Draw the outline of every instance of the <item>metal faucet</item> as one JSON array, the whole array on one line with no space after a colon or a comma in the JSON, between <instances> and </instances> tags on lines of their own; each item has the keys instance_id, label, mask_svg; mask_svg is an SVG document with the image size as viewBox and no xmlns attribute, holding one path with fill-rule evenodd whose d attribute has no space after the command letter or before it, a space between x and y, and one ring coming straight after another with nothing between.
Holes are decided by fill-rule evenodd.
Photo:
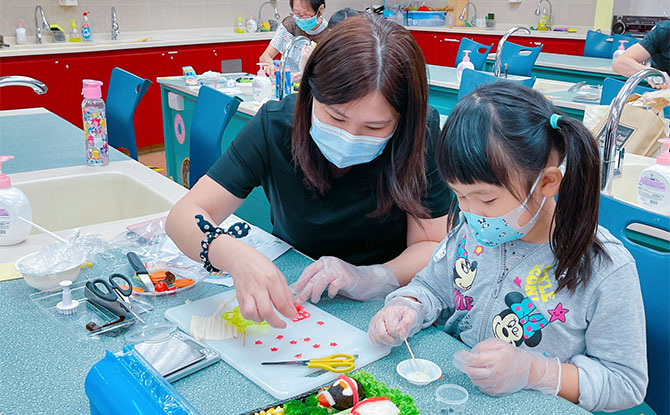
<instances>
[{"instance_id":1,"label":"metal faucet","mask_svg":"<svg viewBox=\"0 0 670 415\"><path fill-rule=\"evenodd\" d=\"M271 0L265 2L260 5L258 13L258 23L259 29L257 30L260 30L261 17L262 9L263 9L265 5L269 4L273 6L274 10L274 17L278 22L280 18L281 17L276 6L276 0Z\"/></svg>"},{"instance_id":2,"label":"metal faucet","mask_svg":"<svg viewBox=\"0 0 670 415\"><path fill-rule=\"evenodd\" d=\"M502 52L503 46L509 36L518 31L524 31L527 35L531 33L529 29L525 27L517 26L508 30L503 36L499 42L497 48L493 70L494 76L499 77L501 76L501 62ZM506 71L505 76L506 78Z\"/></svg>"},{"instance_id":3,"label":"metal faucet","mask_svg":"<svg viewBox=\"0 0 670 415\"><path fill-rule=\"evenodd\" d=\"M627 101L636 86L643 80L651 76L664 76L660 70L653 68L645 68L630 76L611 103L609 112L604 129L605 131L601 164L601 192L607 195L611 195L612 180L614 175L614 164L616 161L616 168L620 169L623 158L622 150L628 139L624 139L621 143L617 143L617 132L622 112Z\"/></svg>"},{"instance_id":4,"label":"metal faucet","mask_svg":"<svg viewBox=\"0 0 670 415\"><path fill-rule=\"evenodd\" d=\"M50 26L47 20L41 5L37 5L34 10L34 14L36 29L36 44L42 44L42 29L46 30L50 32Z\"/></svg>"},{"instance_id":5,"label":"metal faucet","mask_svg":"<svg viewBox=\"0 0 670 415\"><path fill-rule=\"evenodd\" d=\"M476 24L477 13L477 9L474 3L470 1L468 1L459 17L457 18L462 21L463 21L465 17L465 13L467 12L470 5L474 8L474 14L472 19L468 19L468 21L472 24Z\"/></svg>"},{"instance_id":6,"label":"metal faucet","mask_svg":"<svg viewBox=\"0 0 670 415\"><path fill-rule=\"evenodd\" d=\"M111 39L113 40L117 40L120 33L119 28L115 6L111 6Z\"/></svg>"},{"instance_id":7,"label":"metal faucet","mask_svg":"<svg viewBox=\"0 0 670 415\"><path fill-rule=\"evenodd\" d=\"M47 86L42 82L38 80L24 76L13 75L9 76L0 76L0 87L11 86L24 86L32 88L34 92L39 95L43 94L47 92Z\"/></svg>"},{"instance_id":8,"label":"metal faucet","mask_svg":"<svg viewBox=\"0 0 670 415\"><path fill-rule=\"evenodd\" d=\"M310 39L304 36L295 36L289 43L286 48L282 53L280 61L280 81L281 85L278 89L279 93L279 100L283 99L285 94L285 87L286 83L285 76L285 72L286 60L293 48L298 42L307 42L308 44L312 43Z\"/></svg>"},{"instance_id":9,"label":"metal faucet","mask_svg":"<svg viewBox=\"0 0 670 415\"><path fill-rule=\"evenodd\" d=\"M552 29L552 16L553 18L552 3L548 0L539 0L538 3L535 13L536 17L541 15L541 8L542 2L546 2L549 6L549 14L547 20L547 29L550 30Z\"/></svg>"}]
</instances>

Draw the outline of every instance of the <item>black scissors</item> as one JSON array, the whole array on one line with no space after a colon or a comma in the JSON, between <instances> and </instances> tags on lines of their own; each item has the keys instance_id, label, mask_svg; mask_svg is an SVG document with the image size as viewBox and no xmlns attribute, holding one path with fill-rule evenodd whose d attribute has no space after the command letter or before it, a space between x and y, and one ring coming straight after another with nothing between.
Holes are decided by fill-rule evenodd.
<instances>
[{"instance_id":1,"label":"black scissors","mask_svg":"<svg viewBox=\"0 0 670 415\"><path fill-rule=\"evenodd\" d=\"M145 322L132 309L132 305L130 301L130 296L132 293L132 284L129 278L122 274L114 273L107 280L100 278L86 282L85 287L85 294L86 298L99 305L107 309L116 315L120 316L124 316L128 313L132 314L141 324ZM123 281L119 284L118 280Z\"/></svg>"}]
</instances>

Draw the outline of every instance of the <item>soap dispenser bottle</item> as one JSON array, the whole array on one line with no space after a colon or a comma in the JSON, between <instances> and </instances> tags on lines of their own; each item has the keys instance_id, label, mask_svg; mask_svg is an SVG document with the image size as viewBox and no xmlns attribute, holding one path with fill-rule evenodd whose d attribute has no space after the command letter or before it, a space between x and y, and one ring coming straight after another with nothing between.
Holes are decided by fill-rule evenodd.
<instances>
[{"instance_id":1,"label":"soap dispenser bottle","mask_svg":"<svg viewBox=\"0 0 670 415\"><path fill-rule=\"evenodd\" d=\"M266 74L263 67L269 65L266 63L256 63L259 65L259 69L257 73L252 82L252 94L254 98L254 101L261 103L272 98L273 92L272 86L272 82Z\"/></svg>"},{"instance_id":2,"label":"soap dispenser bottle","mask_svg":"<svg viewBox=\"0 0 670 415\"><path fill-rule=\"evenodd\" d=\"M237 33L245 33L245 25L243 21L242 16L241 14L238 14L238 16L237 20L235 24L234 31Z\"/></svg>"},{"instance_id":3,"label":"soap dispenser bottle","mask_svg":"<svg viewBox=\"0 0 670 415\"><path fill-rule=\"evenodd\" d=\"M1 172L1 166L3 162L13 159L13 156L2 155L0 158L0 246L4 246L17 244L25 240L31 231L32 225L18 218L21 217L32 222L32 213L30 204L26 196L21 190L16 187L11 186L11 182L9 177Z\"/></svg>"},{"instance_id":4,"label":"soap dispenser bottle","mask_svg":"<svg viewBox=\"0 0 670 415\"><path fill-rule=\"evenodd\" d=\"M92 41L92 30L89 21L89 19L88 14L91 12L84 12L83 15L83 21L81 29L81 35L84 41Z\"/></svg>"},{"instance_id":5,"label":"soap dispenser bottle","mask_svg":"<svg viewBox=\"0 0 670 415\"><path fill-rule=\"evenodd\" d=\"M108 143L106 124L105 104L101 97L102 96L101 87L103 83L101 81L84 79L82 94L84 98L82 102L82 112L83 124L86 141L86 153L87 165L92 166L104 166L109 164Z\"/></svg>"},{"instance_id":6,"label":"soap dispenser bottle","mask_svg":"<svg viewBox=\"0 0 670 415\"><path fill-rule=\"evenodd\" d=\"M77 25L75 21L75 19L71 19L71 28L72 28L71 32L69 36L69 42L81 42L81 38L77 30Z\"/></svg>"},{"instance_id":7,"label":"soap dispenser bottle","mask_svg":"<svg viewBox=\"0 0 670 415\"><path fill-rule=\"evenodd\" d=\"M19 20L18 26L17 26L16 30L16 34L17 44L26 44L27 42L26 30L23 25L23 20Z\"/></svg>"},{"instance_id":8,"label":"soap dispenser bottle","mask_svg":"<svg viewBox=\"0 0 670 415\"><path fill-rule=\"evenodd\" d=\"M658 140L663 146L655 164L644 169L641 173L638 182L637 192L638 204L663 215L670 215L670 138L663 138Z\"/></svg>"},{"instance_id":9,"label":"soap dispenser bottle","mask_svg":"<svg viewBox=\"0 0 670 415\"><path fill-rule=\"evenodd\" d=\"M613 54L613 60L616 60L619 56L625 52L626 48L623 44L629 42L626 40L620 40L620 44L618 48Z\"/></svg>"},{"instance_id":10,"label":"soap dispenser bottle","mask_svg":"<svg viewBox=\"0 0 670 415\"><path fill-rule=\"evenodd\" d=\"M469 56L470 50L464 50L463 52L465 56L463 57L462 61L458 64L457 69L457 80L460 84L462 76L463 70L467 68L470 69L475 70L474 66L470 60Z\"/></svg>"}]
</instances>

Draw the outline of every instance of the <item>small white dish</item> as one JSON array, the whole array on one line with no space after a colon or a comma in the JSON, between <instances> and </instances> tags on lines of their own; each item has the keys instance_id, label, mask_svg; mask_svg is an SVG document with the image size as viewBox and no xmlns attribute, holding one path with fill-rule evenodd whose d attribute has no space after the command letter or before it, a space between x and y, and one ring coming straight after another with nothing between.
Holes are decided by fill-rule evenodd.
<instances>
[{"instance_id":1,"label":"small white dish","mask_svg":"<svg viewBox=\"0 0 670 415\"><path fill-rule=\"evenodd\" d=\"M419 386L425 386L440 378L442 374L441 368L431 361L423 359L416 359L416 365L414 359L406 359L397 364L396 370L398 374L412 384Z\"/></svg>"},{"instance_id":2,"label":"small white dish","mask_svg":"<svg viewBox=\"0 0 670 415\"><path fill-rule=\"evenodd\" d=\"M28 285L39 290L46 290L56 288L58 288L61 281L68 280L74 282L78 277L85 258L82 257L81 261L79 261L64 269L41 275L33 274L25 271L24 264L33 260L34 256L40 254L40 252L35 252L22 257L15 262L14 267L21 274Z\"/></svg>"}]
</instances>

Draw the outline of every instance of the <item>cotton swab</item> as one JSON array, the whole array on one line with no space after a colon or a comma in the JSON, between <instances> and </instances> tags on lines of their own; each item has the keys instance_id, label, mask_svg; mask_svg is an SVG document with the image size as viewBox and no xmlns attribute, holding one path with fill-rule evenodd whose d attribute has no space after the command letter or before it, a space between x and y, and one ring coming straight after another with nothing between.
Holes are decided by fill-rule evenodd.
<instances>
[{"instance_id":1,"label":"cotton swab","mask_svg":"<svg viewBox=\"0 0 670 415\"><path fill-rule=\"evenodd\" d=\"M24 218L20 216L18 216L19 219L31 225L44 233L45 233L64 243L68 243L68 241L52 232L46 229L39 225L35 224L35 223Z\"/></svg>"},{"instance_id":2,"label":"cotton swab","mask_svg":"<svg viewBox=\"0 0 670 415\"><path fill-rule=\"evenodd\" d=\"M417 369L417 371L421 371L411 348L410 347L408 342L406 338L405 337L404 341L407 347L413 361Z\"/></svg>"}]
</instances>

